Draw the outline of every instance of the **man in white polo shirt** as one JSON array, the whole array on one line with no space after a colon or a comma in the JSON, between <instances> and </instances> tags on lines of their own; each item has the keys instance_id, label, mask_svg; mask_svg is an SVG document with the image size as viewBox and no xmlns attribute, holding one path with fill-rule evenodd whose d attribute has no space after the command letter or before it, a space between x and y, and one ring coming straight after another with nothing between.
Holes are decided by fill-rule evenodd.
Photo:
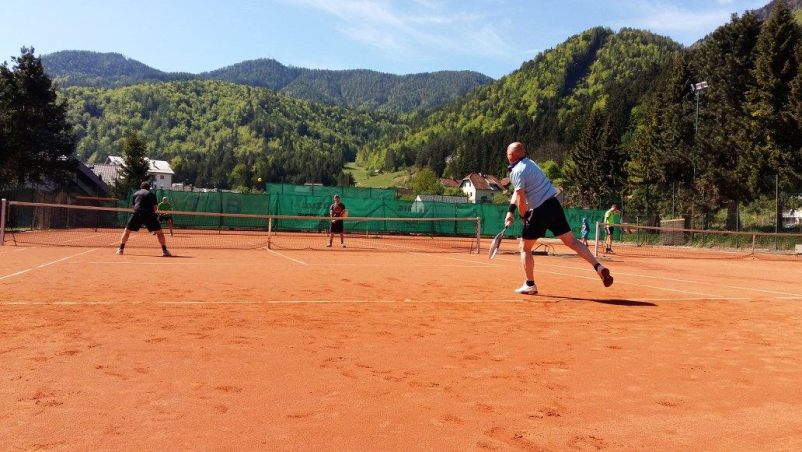
<instances>
[{"instance_id":1,"label":"man in white polo shirt","mask_svg":"<svg viewBox=\"0 0 802 452\"><path fill-rule=\"evenodd\" d=\"M570 248L592 265L606 288L614 283L609 270L600 264L587 247L575 238L567 221L562 207L556 197L557 191L548 178L532 160L526 157L526 152L523 143L516 142L509 145L507 149L507 158L510 164L510 180L514 188L514 192L505 221L505 225L511 225L514 220L514 214L516 207L524 224L521 242L521 257L526 279L522 287L514 291L522 294L533 295L538 293L534 278L534 260L531 252L537 240L544 237L547 229L562 240L564 244Z\"/></svg>"}]
</instances>

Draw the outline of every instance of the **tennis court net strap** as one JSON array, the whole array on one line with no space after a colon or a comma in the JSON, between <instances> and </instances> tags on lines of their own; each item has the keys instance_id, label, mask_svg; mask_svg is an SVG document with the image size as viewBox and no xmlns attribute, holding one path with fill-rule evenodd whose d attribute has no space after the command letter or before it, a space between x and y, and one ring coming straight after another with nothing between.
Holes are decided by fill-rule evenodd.
<instances>
[{"instance_id":1,"label":"tennis court net strap","mask_svg":"<svg viewBox=\"0 0 802 452\"><path fill-rule=\"evenodd\" d=\"M799 255L802 242L802 234L791 233L738 232L679 228L677 224L670 224L665 227L654 227L623 224L601 224L605 232L596 236L597 257L607 254L618 255L668 258L734 258L741 257L802 259ZM612 231L612 241L608 248L608 230Z\"/></svg>"},{"instance_id":2,"label":"tennis court net strap","mask_svg":"<svg viewBox=\"0 0 802 452\"><path fill-rule=\"evenodd\" d=\"M342 226L345 250L479 252L480 221L476 218L375 218L353 217L344 218L206 213L173 211L169 213L172 225L172 236L166 216L159 217L170 248L281 249L285 250L328 249L330 229L337 231ZM112 247L118 245L122 232L132 213L130 209L19 202L10 201L8 205L6 222L3 228L6 243L87 247ZM126 247L157 247L157 240L148 233L132 233ZM334 233L332 247L342 248L339 233Z\"/></svg>"}]
</instances>

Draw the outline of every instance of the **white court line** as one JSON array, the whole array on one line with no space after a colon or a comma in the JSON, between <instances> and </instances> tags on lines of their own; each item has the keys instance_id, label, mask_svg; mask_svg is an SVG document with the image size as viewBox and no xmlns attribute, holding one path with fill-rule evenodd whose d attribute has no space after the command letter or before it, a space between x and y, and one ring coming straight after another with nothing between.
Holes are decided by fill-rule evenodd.
<instances>
[{"instance_id":1,"label":"white court line","mask_svg":"<svg viewBox=\"0 0 802 452\"><path fill-rule=\"evenodd\" d=\"M627 282L623 282L619 280L615 280L617 284L629 285L666 291L682 293L693 295L701 295L710 298L719 298L719 296L709 294L700 292L696 292L669 288L657 286L653 286L634 283ZM599 280L598 274L594 277L571 274L541 270L540 272L564 276L582 279ZM495 259L510 262L520 262L508 259L498 258ZM578 270L578 267L566 267L569 268ZM542 263L538 265L546 266L547 265Z\"/></svg>"},{"instance_id":2,"label":"white court line","mask_svg":"<svg viewBox=\"0 0 802 452\"><path fill-rule=\"evenodd\" d=\"M129 261L96 261L82 262L82 264L91 265L145 265L143 266L156 265L189 266L223 266L227 267L244 266L268 266L273 264L266 262L231 262L227 263L215 262L180 262L172 259L170 262L151 262ZM432 268L477 268L477 265L437 264L425 265L405 263L391 264L361 264L337 263L336 267L352 267L389 268L408 267L412 266ZM329 267L333 264L327 263L319 264L305 264L309 266L324 266Z\"/></svg>"},{"instance_id":3,"label":"white court line","mask_svg":"<svg viewBox=\"0 0 802 452\"><path fill-rule=\"evenodd\" d=\"M469 304L492 303L527 303L545 300L554 300L558 301L567 300L573 301L604 302L606 298L569 297L541 294L533 296L521 296L520 298L468 300L415 300L411 299L397 300L276 300L254 301L175 301L143 302L139 301L125 302L103 301L22 301L0 302L0 306L63 306L86 305L168 305L172 306L209 305L266 305L289 304L403 304L407 303L436 304ZM716 301L750 301L754 298L740 297L701 298L681 297L679 298L649 298L625 299L632 302L689 301L703 300ZM782 298L784 297L769 298L769 300ZM616 300L614 297L608 300Z\"/></svg>"},{"instance_id":4,"label":"white court line","mask_svg":"<svg viewBox=\"0 0 802 452\"><path fill-rule=\"evenodd\" d=\"M461 259L445 256L437 256L425 253L412 251L406 251L410 254L421 255L431 257L439 257L452 260L472 263L475 264L481 264L479 265L474 265L474 267L480 267L481 265L495 267L504 267L496 264L487 263L479 261ZM411 248L398 245L389 244L385 244L387 246L409 250Z\"/></svg>"},{"instance_id":5,"label":"white court line","mask_svg":"<svg viewBox=\"0 0 802 452\"><path fill-rule=\"evenodd\" d=\"M46 267L69 259L75 257L89 253L98 250L95 248L90 250L79 253L72 255L56 260L34 267L11 274L6 276L0 277L0 281L8 278L26 273L32 270Z\"/></svg>"},{"instance_id":6,"label":"white court line","mask_svg":"<svg viewBox=\"0 0 802 452\"><path fill-rule=\"evenodd\" d=\"M0 255L7 254L18 251L21 251L29 248L21 248L17 247L17 248L12 250L1 252L0 251ZM11 246L10 244L9 246Z\"/></svg>"},{"instance_id":7,"label":"white court line","mask_svg":"<svg viewBox=\"0 0 802 452\"><path fill-rule=\"evenodd\" d=\"M308 264L304 262L290 257L267 248L265 250L272 253L285 258L293 261L302 265L308 265Z\"/></svg>"},{"instance_id":8,"label":"white court line","mask_svg":"<svg viewBox=\"0 0 802 452\"><path fill-rule=\"evenodd\" d=\"M792 293L760 289L728 285L701 281L662 277L653 276L621 272L615 271L613 276L618 275L631 276L640 278L661 280L706 285L741 290L748 290L758 292L780 295L786 295L796 297L802 297L801 294ZM550 264L538 263L540 265L549 267L562 268L577 270L583 269L583 267L566 266Z\"/></svg>"},{"instance_id":9,"label":"white court line","mask_svg":"<svg viewBox=\"0 0 802 452\"><path fill-rule=\"evenodd\" d=\"M94 237L108 235L106 234L93 234L91 235L72 239L63 241L59 243L67 243L82 240L88 239Z\"/></svg>"},{"instance_id":10,"label":"white court line","mask_svg":"<svg viewBox=\"0 0 802 452\"><path fill-rule=\"evenodd\" d=\"M419 255L431 257L439 257L444 259L448 259L456 261L467 262L475 264L474 267L480 266L481 265L494 267L505 267L497 264L488 263L479 261L477 261L455 258L447 256L438 256L425 253L409 251L409 254ZM476 264L481 264L477 266Z\"/></svg>"}]
</instances>

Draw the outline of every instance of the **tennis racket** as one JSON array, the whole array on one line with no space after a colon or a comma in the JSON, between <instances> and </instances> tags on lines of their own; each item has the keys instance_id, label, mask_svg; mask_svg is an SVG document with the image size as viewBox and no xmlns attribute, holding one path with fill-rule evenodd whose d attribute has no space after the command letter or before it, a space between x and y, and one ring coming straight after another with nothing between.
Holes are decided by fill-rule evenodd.
<instances>
[{"instance_id":1,"label":"tennis racket","mask_svg":"<svg viewBox=\"0 0 802 452\"><path fill-rule=\"evenodd\" d=\"M494 237L490 246L489 253L489 259L494 259L498 252L499 247L501 243L503 236L509 226L505 225L501 232Z\"/></svg>"}]
</instances>

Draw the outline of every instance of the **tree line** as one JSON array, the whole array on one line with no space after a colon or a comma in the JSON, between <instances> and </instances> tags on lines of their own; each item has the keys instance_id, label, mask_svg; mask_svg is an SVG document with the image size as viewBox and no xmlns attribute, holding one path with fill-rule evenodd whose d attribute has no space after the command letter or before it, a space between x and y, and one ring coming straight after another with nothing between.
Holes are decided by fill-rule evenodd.
<instances>
[{"instance_id":1,"label":"tree line","mask_svg":"<svg viewBox=\"0 0 802 452\"><path fill-rule=\"evenodd\" d=\"M752 13L736 16L692 48L684 49L672 41L643 31L624 29L617 33L603 28L590 29L541 54L515 72L427 116L415 118L391 134L366 145L356 157L361 166L388 170L408 165L431 168L436 174L457 177L475 171L505 173L504 149L510 141L523 141L537 161L555 161L571 203L579 207L600 207L611 200L626 197L632 208L641 212L669 212L668 204L676 202L678 214L701 213L708 227L711 215L722 206L733 208L779 192L789 194L802 192L802 100L800 26L784 3L776 1L769 17L763 22ZM709 87L699 93L699 113L697 122L696 95L690 87L705 80ZM786 206L794 197L786 196Z\"/></svg>"},{"instance_id":2,"label":"tree line","mask_svg":"<svg viewBox=\"0 0 802 452\"><path fill-rule=\"evenodd\" d=\"M62 184L71 179L75 166L73 155L78 138L66 114L67 106L64 99L59 99L52 82L45 72L40 58L36 57L33 48L23 47L19 57L13 57L11 67L6 63L0 64L0 185L52 183Z\"/></svg>"}]
</instances>

